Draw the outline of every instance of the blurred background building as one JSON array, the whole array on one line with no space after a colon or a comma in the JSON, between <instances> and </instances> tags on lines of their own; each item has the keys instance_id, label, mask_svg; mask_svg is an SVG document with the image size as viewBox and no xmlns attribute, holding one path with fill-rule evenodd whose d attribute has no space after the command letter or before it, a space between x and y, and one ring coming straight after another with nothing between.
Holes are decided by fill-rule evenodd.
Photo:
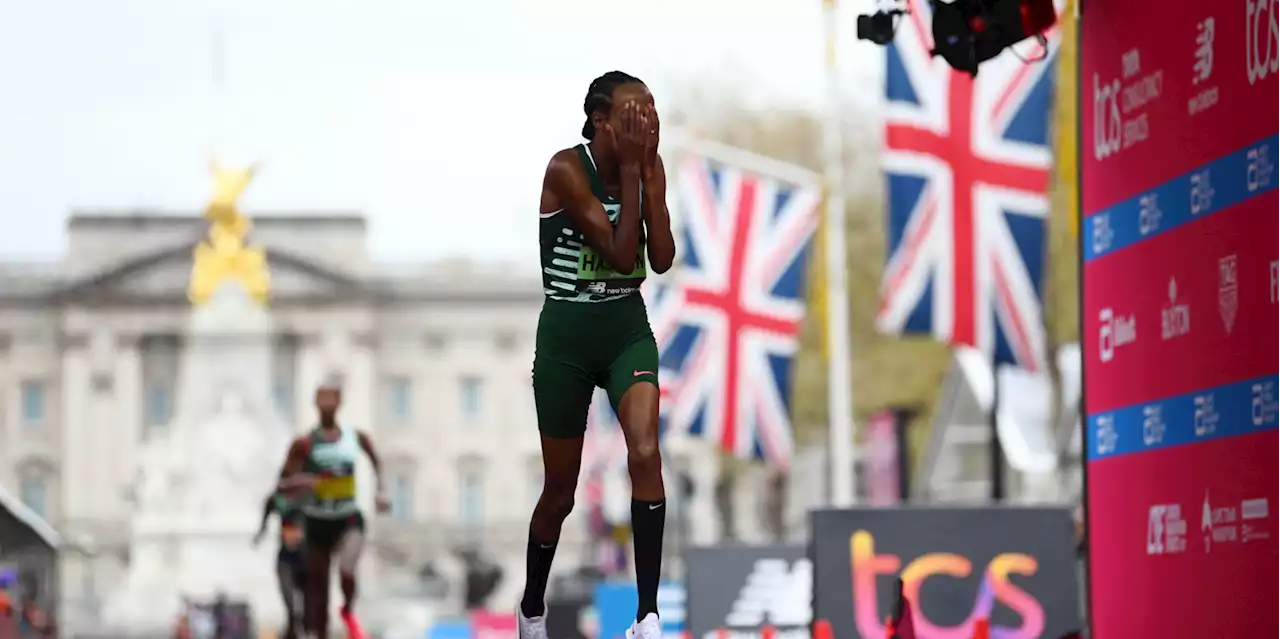
<instances>
[{"instance_id":1,"label":"blurred background building","mask_svg":"<svg viewBox=\"0 0 1280 639\"><path fill-rule=\"evenodd\" d=\"M495 601L514 601L522 574L528 517L541 488L541 462L529 376L541 291L537 279L499 265L458 262L409 266L379 265L366 251L364 219L354 214L306 214L255 217L255 240L267 249L272 277L271 315L276 329L271 367L273 408L296 433L313 427L313 389L327 375L337 372L346 381L341 421L371 431L381 452L391 512L372 525L372 560L364 567L389 599L447 595L444 609L462 606L466 550L501 568L505 578L496 583ZM59 265L0 263L0 485L15 487L16 497L65 536L63 615L68 623L92 626L130 563L131 526L146 472L142 448L171 424L180 405L184 338L192 308L187 296L192 248L207 226L199 217L137 212L76 213L68 223L68 254ZM587 508L578 508L568 525L556 568L567 573L594 561L585 545ZM714 457L709 447L679 440L667 442L673 472L705 484L700 494L714 495L715 473L690 473L696 459ZM705 540L715 538L715 501L705 499L702 510L686 510L685 530L700 529ZM673 524L672 549L689 537ZM430 587L437 578L451 585L447 590ZM250 488L265 497L269 485Z\"/></svg>"}]
</instances>

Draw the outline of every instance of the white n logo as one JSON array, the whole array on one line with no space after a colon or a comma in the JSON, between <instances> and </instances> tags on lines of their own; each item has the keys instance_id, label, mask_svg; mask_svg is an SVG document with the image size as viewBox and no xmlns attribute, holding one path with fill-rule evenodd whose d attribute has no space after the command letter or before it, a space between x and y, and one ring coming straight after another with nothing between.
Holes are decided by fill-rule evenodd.
<instances>
[{"instance_id":1,"label":"white n logo","mask_svg":"<svg viewBox=\"0 0 1280 639\"><path fill-rule=\"evenodd\" d=\"M809 624L811 620L812 564L807 558L796 560L793 567L785 559L761 559L756 561L752 570L725 620L725 626L732 628L750 628L759 627L767 623L776 626L801 626Z\"/></svg>"}]
</instances>

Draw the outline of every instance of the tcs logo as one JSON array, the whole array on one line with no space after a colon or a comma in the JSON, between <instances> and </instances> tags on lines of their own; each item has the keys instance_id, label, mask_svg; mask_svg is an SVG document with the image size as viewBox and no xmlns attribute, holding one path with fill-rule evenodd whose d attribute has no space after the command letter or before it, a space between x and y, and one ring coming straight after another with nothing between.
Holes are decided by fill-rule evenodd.
<instances>
[{"instance_id":1,"label":"tcs logo","mask_svg":"<svg viewBox=\"0 0 1280 639\"><path fill-rule=\"evenodd\" d=\"M1280 69L1280 49L1277 32L1280 27L1280 16L1277 12L1277 0L1246 0L1246 68L1248 80L1251 85L1277 73Z\"/></svg>"},{"instance_id":2,"label":"tcs logo","mask_svg":"<svg viewBox=\"0 0 1280 639\"><path fill-rule=\"evenodd\" d=\"M1093 77L1093 120L1094 152L1095 159L1100 161L1120 151L1122 147L1123 121L1119 101L1121 81L1116 79L1106 83L1101 82L1099 75L1095 73Z\"/></svg>"},{"instance_id":3,"label":"tcs logo","mask_svg":"<svg viewBox=\"0 0 1280 639\"><path fill-rule=\"evenodd\" d=\"M968 558L954 553L929 553L914 559L903 568L901 558L893 554L876 554L873 534L859 529L850 538L852 564L855 622L860 634L865 637L882 637L883 630L876 587L878 576L899 575L903 582L903 595L913 602L917 610L915 627L919 637L930 639L971 639L973 622L980 618L986 618L997 600L1015 612L1022 620L1018 628L991 627L993 636L1002 636L1008 639L1031 639L1040 637L1045 629L1045 615L1043 607L1034 597L1010 581L1010 574L1034 575L1039 567L1036 558L1020 553L1004 553L995 557L984 569L983 582L976 593L973 611L967 619L955 626L937 626L928 619L929 602L920 598L921 586L926 579L950 577L963 579L971 575L975 567Z\"/></svg>"}]
</instances>

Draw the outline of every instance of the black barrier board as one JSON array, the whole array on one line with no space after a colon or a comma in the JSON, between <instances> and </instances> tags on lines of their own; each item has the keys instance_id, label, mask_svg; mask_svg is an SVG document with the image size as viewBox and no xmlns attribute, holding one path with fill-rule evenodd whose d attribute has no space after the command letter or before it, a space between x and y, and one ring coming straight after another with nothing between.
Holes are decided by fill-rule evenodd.
<instances>
[{"instance_id":1,"label":"black barrier board","mask_svg":"<svg viewBox=\"0 0 1280 639\"><path fill-rule=\"evenodd\" d=\"M726 546L691 549L685 553L686 581L688 604L687 626L691 639L715 639L717 629L728 629L730 639L755 639L766 624L776 629L775 639L808 638L811 609L812 565L803 546Z\"/></svg>"},{"instance_id":2,"label":"black barrier board","mask_svg":"<svg viewBox=\"0 0 1280 639\"><path fill-rule=\"evenodd\" d=\"M581 619L583 611L591 605L591 600L582 598L557 598L546 601L546 620L548 636L557 639L586 639L581 629Z\"/></svg>"},{"instance_id":3,"label":"black barrier board","mask_svg":"<svg viewBox=\"0 0 1280 639\"><path fill-rule=\"evenodd\" d=\"M951 639L968 636L974 619L989 618L992 636L1007 639L1055 638L1080 627L1073 523L1066 508L989 508L958 509L940 508L824 510L811 513L811 557L814 568L815 618L830 621L834 636L840 639L881 639L884 619L892 612L895 601L895 578L900 576L915 613L917 639Z\"/></svg>"}]
</instances>

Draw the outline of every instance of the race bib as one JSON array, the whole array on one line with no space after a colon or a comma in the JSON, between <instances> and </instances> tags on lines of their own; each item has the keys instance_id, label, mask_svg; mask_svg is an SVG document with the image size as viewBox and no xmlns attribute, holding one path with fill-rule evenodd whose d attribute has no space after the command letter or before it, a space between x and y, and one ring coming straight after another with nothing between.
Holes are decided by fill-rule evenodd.
<instances>
[{"instance_id":1,"label":"race bib","mask_svg":"<svg viewBox=\"0 0 1280 639\"><path fill-rule=\"evenodd\" d=\"M593 294L620 295L637 291L647 275L645 255L645 243L642 238L638 243L635 262L632 270L627 273L620 273L614 270L595 249L584 243L579 252L577 275L577 287L579 291ZM611 225L616 225L620 214L620 204L604 204Z\"/></svg>"},{"instance_id":2,"label":"race bib","mask_svg":"<svg viewBox=\"0 0 1280 639\"><path fill-rule=\"evenodd\" d=\"M347 476L323 478L319 479L316 484L314 490L316 497L322 501L350 500L356 497L355 478L352 474Z\"/></svg>"},{"instance_id":3,"label":"race bib","mask_svg":"<svg viewBox=\"0 0 1280 639\"><path fill-rule=\"evenodd\" d=\"M647 274L643 244L638 248L635 265L630 273L619 273L612 268L596 250L584 245L580 251L577 273L577 285L579 290L584 292L610 295L630 293L638 290Z\"/></svg>"}]
</instances>

